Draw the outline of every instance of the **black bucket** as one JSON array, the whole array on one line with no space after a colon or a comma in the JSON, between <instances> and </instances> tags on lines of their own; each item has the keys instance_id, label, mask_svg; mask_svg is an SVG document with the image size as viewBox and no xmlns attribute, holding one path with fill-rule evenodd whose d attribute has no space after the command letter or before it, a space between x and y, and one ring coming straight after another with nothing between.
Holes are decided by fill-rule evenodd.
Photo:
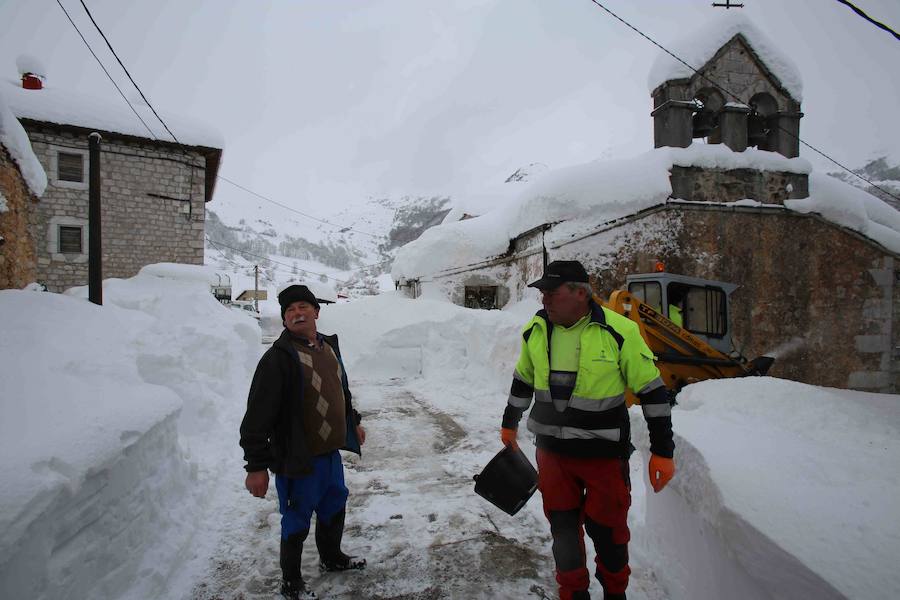
<instances>
[{"instance_id":1,"label":"black bucket","mask_svg":"<svg viewBox=\"0 0 900 600\"><path fill-rule=\"evenodd\" d=\"M474 475L475 485L474 491L502 510L510 515L516 514L527 502L537 489L537 472L525 455L518 449L514 449L510 446L505 446L498 454L493 457L480 474Z\"/></svg>"}]
</instances>

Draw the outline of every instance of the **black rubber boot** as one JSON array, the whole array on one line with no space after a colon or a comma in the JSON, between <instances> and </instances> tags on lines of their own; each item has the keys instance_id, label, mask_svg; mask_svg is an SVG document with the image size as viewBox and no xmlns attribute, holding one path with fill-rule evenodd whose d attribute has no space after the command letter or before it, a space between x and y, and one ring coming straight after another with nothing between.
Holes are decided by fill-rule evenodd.
<instances>
[{"instance_id":1,"label":"black rubber boot","mask_svg":"<svg viewBox=\"0 0 900 600\"><path fill-rule=\"evenodd\" d=\"M345 509L343 509L326 522L317 518L315 537L320 559L320 570L325 571L342 571L356 569L363 569L367 566L365 558L353 557L345 554L340 550L345 520Z\"/></svg>"},{"instance_id":2,"label":"black rubber boot","mask_svg":"<svg viewBox=\"0 0 900 600\"><path fill-rule=\"evenodd\" d=\"M604 600L626 600L626 594L624 593L618 594L614 594L606 593L604 596Z\"/></svg>"},{"instance_id":3,"label":"black rubber boot","mask_svg":"<svg viewBox=\"0 0 900 600\"><path fill-rule=\"evenodd\" d=\"M297 580L283 580L280 593L282 598L286 600L316 600L318 597L308 586L302 578Z\"/></svg>"},{"instance_id":4,"label":"black rubber boot","mask_svg":"<svg viewBox=\"0 0 900 600\"><path fill-rule=\"evenodd\" d=\"M281 537L280 554L280 564L282 571L283 580L286 582L293 582L302 581L301 566L301 560L303 545L308 535L308 529L291 535L287 538Z\"/></svg>"}]
</instances>

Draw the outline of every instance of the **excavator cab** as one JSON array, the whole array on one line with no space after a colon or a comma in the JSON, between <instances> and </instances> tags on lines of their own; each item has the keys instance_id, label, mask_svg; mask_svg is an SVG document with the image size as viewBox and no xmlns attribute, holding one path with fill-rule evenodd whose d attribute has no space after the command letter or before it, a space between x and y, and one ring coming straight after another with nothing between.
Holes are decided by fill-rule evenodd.
<instances>
[{"instance_id":1,"label":"excavator cab","mask_svg":"<svg viewBox=\"0 0 900 600\"><path fill-rule=\"evenodd\" d=\"M627 289L634 296L668 318L676 325L690 332L723 354L731 354L734 350L731 334L729 307L731 294L739 287L735 284L680 275L671 273L659 272L655 273L632 275L626 278Z\"/></svg>"},{"instance_id":2,"label":"excavator cab","mask_svg":"<svg viewBox=\"0 0 900 600\"><path fill-rule=\"evenodd\" d=\"M627 289L614 291L604 306L636 322L643 337L654 354L661 375L673 399L679 390L686 385L703 380L765 374L775 360L770 357L762 356L749 361L734 349L732 342L729 307L731 294L739 287L734 284L663 272L630 275L626 279ZM630 392L627 396L629 406L638 401Z\"/></svg>"}]
</instances>

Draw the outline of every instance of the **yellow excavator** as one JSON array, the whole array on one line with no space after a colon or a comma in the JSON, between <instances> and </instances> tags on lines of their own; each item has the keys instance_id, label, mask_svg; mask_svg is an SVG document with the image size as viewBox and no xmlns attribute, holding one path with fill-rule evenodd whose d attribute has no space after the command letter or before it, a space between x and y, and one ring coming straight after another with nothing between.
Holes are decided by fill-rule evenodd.
<instances>
[{"instance_id":1,"label":"yellow excavator","mask_svg":"<svg viewBox=\"0 0 900 600\"><path fill-rule=\"evenodd\" d=\"M735 284L668 273L658 263L656 272L627 276L626 289L613 291L606 303L595 297L595 301L637 323L643 337L657 358L657 366L672 398L686 385L703 380L758 375L765 375L775 359L764 355L749 361L733 347L730 322L730 296L739 287ZM629 406L638 403L637 398L629 392L627 400Z\"/></svg>"}]
</instances>

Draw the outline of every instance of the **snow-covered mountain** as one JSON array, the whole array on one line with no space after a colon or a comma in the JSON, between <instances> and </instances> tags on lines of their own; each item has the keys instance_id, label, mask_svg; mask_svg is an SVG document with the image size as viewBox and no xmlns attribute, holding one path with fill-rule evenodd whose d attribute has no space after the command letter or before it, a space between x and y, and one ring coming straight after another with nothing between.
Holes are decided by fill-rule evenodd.
<instances>
[{"instance_id":1,"label":"snow-covered mountain","mask_svg":"<svg viewBox=\"0 0 900 600\"><path fill-rule=\"evenodd\" d=\"M254 286L255 266L259 267L260 287L278 288L290 281L318 281L347 296L371 295L393 287L389 274L398 248L416 239L426 230L447 220L454 220L485 213L502 200L518 193L548 172L549 167L543 163L533 162L484 185L482 192L460 198L443 195L405 195L397 197L370 197L360 201L335 201L341 208L328 207L328 203L319 203L314 209L300 210L246 189L238 190L224 184L217 189L216 200L207 207L206 234L206 264L212 265L230 278L235 295Z\"/></svg>"},{"instance_id":2,"label":"snow-covered mountain","mask_svg":"<svg viewBox=\"0 0 900 600\"><path fill-rule=\"evenodd\" d=\"M829 172L831 176L851 184L872 194L884 201L896 209L900 210L900 165L900 161L885 155L871 160L862 167L854 170L857 173L875 185L871 185L865 181L845 171Z\"/></svg>"},{"instance_id":3,"label":"snow-covered mountain","mask_svg":"<svg viewBox=\"0 0 900 600\"><path fill-rule=\"evenodd\" d=\"M232 282L235 287L253 288L244 278L252 278L254 266L259 265L263 285L279 286L291 280L316 279L348 295L377 293L385 282L379 283L379 277L389 272L395 250L407 242L417 238L426 229L441 222L450 209L450 197L403 196L399 198L371 198L326 215L314 215L260 199L247 204L232 202L216 203L208 208L206 226L206 262L240 280Z\"/></svg>"}]
</instances>

